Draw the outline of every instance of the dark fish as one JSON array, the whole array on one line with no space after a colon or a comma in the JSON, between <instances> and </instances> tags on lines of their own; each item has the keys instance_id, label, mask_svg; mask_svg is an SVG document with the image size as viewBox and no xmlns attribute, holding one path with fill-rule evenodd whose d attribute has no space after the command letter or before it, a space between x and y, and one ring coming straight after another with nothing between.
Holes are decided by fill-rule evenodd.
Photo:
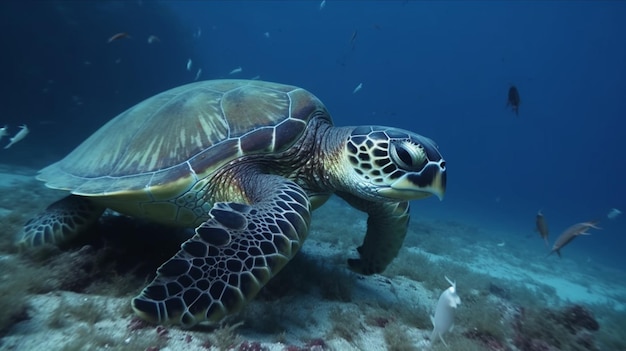
<instances>
[{"instance_id":1,"label":"dark fish","mask_svg":"<svg viewBox=\"0 0 626 351\"><path fill-rule=\"evenodd\" d=\"M556 240L549 254L556 252L560 258L561 257L560 250L578 236L581 235L591 235L585 231L591 228L598 229L602 229L594 225L598 222L594 221L589 222L584 222L575 224L571 226L562 233Z\"/></svg>"},{"instance_id":2,"label":"dark fish","mask_svg":"<svg viewBox=\"0 0 626 351\"><path fill-rule=\"evenodd\" d=\"M507 106L511 106L512 111L518 116L518 112L520 103L520 97L517 88L513 85L512 84L508 91L508 95Z\"/></svg>"},{"instance_id":3,"label":"dark fish","mask_svg":"<svg viewBox=\"0 0 626 351\"><path fill-rule=\"evenodd\" d=\"M548 239L549 233L548 226L546 220L541 211L539 211L536 216L536 230L544 240L547 247L549 246Z\"/></svg>"},{"instance_id":4,"label":"dark fish","mask_svg":"<svg viewBox=\"0 0 626 351\"><path fill-rule=\"evenodd\" d=\"M130 36L128 33L124 32L120 32L115 34L108 39L107 43L110 43L117 40L125 38L130 38Z\"/></svg>"}]
</instances>

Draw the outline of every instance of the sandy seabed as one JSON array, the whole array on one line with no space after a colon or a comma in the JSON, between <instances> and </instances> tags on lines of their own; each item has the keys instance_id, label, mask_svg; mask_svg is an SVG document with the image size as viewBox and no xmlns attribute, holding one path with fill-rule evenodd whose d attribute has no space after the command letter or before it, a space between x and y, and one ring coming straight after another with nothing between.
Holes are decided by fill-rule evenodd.
<instances>
[{"instance_id":1,"label":"sandy seabed","mask_svg":"<svg viewBox=\"0 0 626 351\"><path fill-rule=\"evenodd\" d=\"M189 330L147 324L137 319L130 309L129 302L149 277L132 269L94 268L92 264L106 265L102 258L120 259L113 254L98 254L107 248L89 246L70 248L45 259L37 259L18 253L10 243L20 223L65 194L47 189L34 179L34 170L0 165L0 234L3 243L0 247L0 294L0 306L14 307L0 326L0 350L395 350L625 350L626 340L625 288L626 274L588 261L582 262L566 257L552 260L549 267L536 258L545 256L545 251L536 249L541 240L507 241L502 233L491 233L469 225L414 216L402 251L384 274L363 277L348 271L344 260L354 256L365 231L366 217L334 198L314 213L312 230L301 252L240 314L225 321L223 325ZM449 287L444 275L457 282L457 291L461 300L454 329L444 336L448 348L439 340L430 340L430 316L442 291ZM563 310L572 313L572 305L580 307L598 321L600 328L567 324L559 319ZM122 232L131 232L142 225L128 227L129 221L112 220L113 224L102 224L119 216L107 214L99 225L109 230L116 225L125 225ZM83 265L91 268L74 271ZM28 282L15 284L20 278Z\"/></svg>"}]
</instances>

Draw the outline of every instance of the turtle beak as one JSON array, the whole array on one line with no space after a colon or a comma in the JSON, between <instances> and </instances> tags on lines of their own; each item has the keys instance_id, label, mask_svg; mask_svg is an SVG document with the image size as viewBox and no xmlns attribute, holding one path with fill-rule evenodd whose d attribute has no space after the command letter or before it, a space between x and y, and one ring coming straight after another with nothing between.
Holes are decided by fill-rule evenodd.
<instances>
[{"instance_id":1,"label":"turtle beak","mask_svg":"<svg viewBox=\"0 0 626 351\"><path fill-rule=\"evenodd\" d=\"M436 196L441 202L443 200L446 189L446 178L447 178L445 169L438 173L437 173L433 180L432 184L428 187L427 191Z\"/></svg>"},{"instance_id":2,"label":"turtle beak","mask_svg":"<svg viewBox=\"0 0 626 351\"><path fill-rule=\"evenodd\" d=\"M439 200L443 200L446 188L446 184L447 174L444 161L440 163L432 163L428 165L419 173L415 172L408 173L403 176L392 183L388 191L385 192L387 196L407 200L420 199L433 195L437 196Z\"/></svg>"}]
</instances>

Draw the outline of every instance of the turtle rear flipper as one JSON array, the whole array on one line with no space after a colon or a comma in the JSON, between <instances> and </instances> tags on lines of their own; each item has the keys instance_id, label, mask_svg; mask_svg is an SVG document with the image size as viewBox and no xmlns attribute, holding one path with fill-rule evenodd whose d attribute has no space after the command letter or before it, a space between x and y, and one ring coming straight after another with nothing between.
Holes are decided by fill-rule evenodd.
<instances>
[{"instance_id":1,"label":"turtle rear flipper","mask_svg":"<svg viewBox=\"0 0 626 351\"><path fill-rule=\"evenodd\" d=\"M226 315L239 311L295 254L301 246L309 231L310 215L310 203L305 191L293 182L274 175L260 175L246 181L252 186L245 192L252 205L229 202L216 203L209 213L211 218L198 227L194 236L181 245L181 250L158 269L156 278L131 303L136 313L145 319L162 324L178 323L187 328L203 321L218 322Z\"/></svg>"},{"instance_id":2,"label":"turtle rear flipper","mask_svg":"<svg viewBox=\"0 0 626 351\"><path fill-rule=\"evenodd\" d=\"M27 222L22 229L16 236L16 245L21 249L40 246L47 244L51 244L61 246L75 238L96 222L103 212L105 208L94 204L89 198L74 195L70 195L50 205L42 212Z\"/></svg>"}]
</instances>

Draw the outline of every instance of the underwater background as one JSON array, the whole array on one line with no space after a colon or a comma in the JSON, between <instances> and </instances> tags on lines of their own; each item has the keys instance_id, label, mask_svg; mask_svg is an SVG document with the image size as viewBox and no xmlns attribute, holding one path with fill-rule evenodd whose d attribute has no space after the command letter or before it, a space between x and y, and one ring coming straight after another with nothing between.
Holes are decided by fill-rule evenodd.
<instances>
[{"instance_id":1,"label":"underwater background","mask_svg":"<svg viewBox=\"0 0 626 351\"><path fill-rule=\"evenodd\" d=\"M253 77L300 86L316 94L327 105L337 125L384 124L412 130L435 139L448 163L449 179L445 202L418 204L416 210L439 216L466 217L486 226L514 226L533 235L533 215L541 208L555 230L571 223L603 218L611 208L626 209L625 117L626 65L626 3L617 1L533 2L330 1L319 11L320 2L213 1L205 2L2 2L0 39L3 45L0 88L4 99L0 124L8 124L13 130L26 123L32 131L27 140L1 152L0 161L39 168L59 159L112 117L142 100L161 91L193 81L198 68L202 69L200 79ZM626 269L624 221L602 222L603 231L582 243L574 242L569 249ZM506 107L507 90L513 83L522 96L518 117ZM107 43L108 38L119 31L129 33L131 39ZM149 45L148 36L155 35L162 41ZM360 82L364 87L356 94L351 93ZM185 68L189 58L194 63L191 71ZM236 67L242 67L241 73L228 75Z\"/></svg>"},{"instance_id":2,"label":"underwater background","mask_svg":"<svg viewBox=\"0 0 626 351\"><path fill-rule=\"evenodd\" d=\"M143 1L70 1L4 1L0 3L1 92L0 127L7 125L12 136L21 124L27 124L31 134L9 149L0 149L0 164L38 169L60 159L103 124L139 101L170 88L197 80L224 78L255 78L300 86L315 94L327 105L336 125L382 124L408 129L434 139L447 162L448 178L445 200L430 199L413 202L414 221L421 219L463 222L498 234L497 242L516 243L538 253L532 256L533 264L549 267L560 264L557 256L549 253L535 229L535 215L540 209L549 221L552 242L570 224L598 219L601 229L571 242L561 254L582 264L594 262L622 274L626 268L626 216L607 218L610 209L626 209L626 1L325 1L322 7L320 1ZM506 103L509 87L517 87L521 100L517 116ZM127 32L129 37L107 42L112 35ZM159 37L149 44L149 36Z\"/></svg>"}]
</instances>

